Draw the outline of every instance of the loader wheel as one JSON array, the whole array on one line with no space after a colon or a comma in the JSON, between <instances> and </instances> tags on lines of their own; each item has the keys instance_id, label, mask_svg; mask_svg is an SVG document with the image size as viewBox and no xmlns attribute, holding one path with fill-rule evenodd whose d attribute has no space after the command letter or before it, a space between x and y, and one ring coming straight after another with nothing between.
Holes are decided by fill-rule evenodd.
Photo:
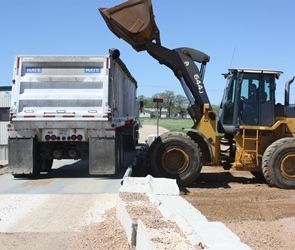
<instances>
[{"instance_id":1,"label":"loader wheel","mask_svg":"<svg viewBox=\"0 0 295 250\"><path fill-rule=\"evenodd\" d=\"M265 180L265 179L262 172L260 171L251 171L251 173L256 179L261 180Z\"/></svg>"},{"instance_id":2,"label":"loader wheel","mask_svg":"<svg viewBox=\"0 0 295 250\"><path fill-rule=\"evenodd\" d=\"M270 186L275 186L280 188L284 188L288 189L295 188L295 138L282 138L271 144L266 150L263 155L262 164L262 168L263 174L266 180Z\"/></svg>"},{"instance_id":3,"label":"loader wheel","mask_svg":"<svg viewBox=\"0 0 295 250\"><path fill-rule=\"evenodd\" d=\"M198 144L193 141L190 137L182 133L165 133L156 139L152 144L149 150L148 155L150 163L151 171L154 176L159 177L176 178L179 185L187 185L191 183L198 177L201 170L202 165L201 156L200 150Z\"/></svg>"}]
</instances>

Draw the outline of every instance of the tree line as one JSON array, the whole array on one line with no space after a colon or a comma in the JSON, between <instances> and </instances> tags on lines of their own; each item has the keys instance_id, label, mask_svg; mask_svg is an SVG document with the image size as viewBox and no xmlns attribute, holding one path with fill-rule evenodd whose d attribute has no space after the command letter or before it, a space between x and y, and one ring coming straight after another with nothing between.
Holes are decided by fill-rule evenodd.
<instances>
[{"instance_id":1,"label":"tree line","mask_svg":"<svg viewBox=\"0 0 295 250\"><path fill-rule=\"evenodd\" d=\"M165 90L164 92L157 93L155 94L151 97L146 97L143 95L138 96L138 101L143 101L144 107L145 108L154 108L157 106L156 105L153 101L154 98L159 98L159 97L163 99L163 103L160 104L160 111L161 113L162 109L166 109L167 111L167 117L170 118L178 116L183 118L186 117L187 113L187 108L189 104L189 102L185 96L179 94L175 94L174 91L169 90ZM215 111L218 111L219 107L215 105L211 105Z\"/></svg>"}]
</instances>

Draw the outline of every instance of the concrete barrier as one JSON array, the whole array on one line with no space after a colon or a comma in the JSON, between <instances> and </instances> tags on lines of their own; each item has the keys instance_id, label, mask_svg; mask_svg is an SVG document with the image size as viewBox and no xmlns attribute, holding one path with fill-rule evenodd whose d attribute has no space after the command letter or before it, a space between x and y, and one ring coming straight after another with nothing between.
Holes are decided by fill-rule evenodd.
<instances>
[{"instance_id":1,"label":"concrete barrier","mask_svg":"<svg viewBox=\"0 0 295 250\"><path fill-rule=\"evenodd\" d=\"M171 221L177 225L187 240L186 242L182 239L176 240L178 236L170 232L166 232L169 236L174 235L170 240L165 236L160 244L153 240L156 234L160 235L164 233L163 229L157 231L157 228L149 229L144 223L144 219L132 220L126 209L126 204L119 197L117 209L117 216L124 228L131 246L136 246L136 249L221 249L240 249L245 250L251 249L239 240L241 239L236 235L221 222L209 222L204 215L183 198L179 196L179 190L175 180L162 178L155 178L148 176L144 178L135 178L129 177L125 178L124 184L120 189L120 193L140 193L146 195L149 201L162 215L164 220Z\"/></svg>"},{"instance_id":2,"label":"concrete barrier","mask_svg":"<svg viewBox=\"0 0 295 250\"><path fill-rule=\"evenodd\" d=\"M128 242L131 247L135 247L136 245L137 224L137 221L134 221L131 217L127 211L126 207L126 203L122 201L120 197L119 197L117 202L116 211L116 216L120 222L126 234Z\"/></svg>"}]
</instances>

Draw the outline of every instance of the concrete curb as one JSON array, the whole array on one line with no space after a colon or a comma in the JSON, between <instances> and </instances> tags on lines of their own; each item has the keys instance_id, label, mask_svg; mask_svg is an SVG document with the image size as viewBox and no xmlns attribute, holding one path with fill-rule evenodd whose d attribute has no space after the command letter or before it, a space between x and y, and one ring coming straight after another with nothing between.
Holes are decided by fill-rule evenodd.
<instances>
[{"instance_id":1,"label":"concrete curb","mask_svg":"<svg viewBox=\"0 0 295 250\"><path fill-rule=\"evenodd\" d=\"M136 249L139 250L148 250L155 249L155 247L151 241L149 233L146 227L142 221L140 220L138 220L137 231L137 240Z\"/></svg>"},{"instance_id":2,"label":"concrete curb","mask_svg":"<svg viewBox=\"0 0 295 250\"><path fill-rule=\"evenodd\" d=\"M165 219L175 222L186 237L190 244L186 246L182 246L182 249L192 249L191 246L195 246L200 249L214 249L218 250L233 249L239 249L246 250L250 249L247 245L241 242L239 237L235 234L222 223L220 222L209 222L204 215L183 198L179 196L179 190L175 180L160 178L154 178L150 176L143 178L137 178L127 177L125 180L123 185L120 189L120 193L139 193L147 195L150 201L161 213ZM136 249L160 249L151 240L151 232L149 231L141 220L133 221L127 211L123 201L119 198L117 209L117 215L126 232L128 239L133 247L136 245ZM133 236L137 240L131 240ZM166 249L169 249L168 244Z\"/></svg>"},{"instance_id":3,"label":"concrete curb","mask_svg":"<svg viewBox=\"0 0 295 250\"><path fill-rule=\"evenodd\" d=\"M156 195L160 195L179 196L180 192L175 180L164 178L153 178L153 177L149 175L145 177L126 177L119 191L122 193L126 192L127 193L138 193L147 194L151 193Z\"/></svg>"},{"instance_id":4,"label":"concrete curb","mask_svg":"<svg viewBox=\"0 0 295 250\"><path fill-rule=\"evenodd\" d=\"M136 246L136 239L137 225L137 221L132 220L132 219L127 211L125 202L120 199L122 198L119 197L117 202L116 211L116 216L118 220L119 220L125 231L127 238L128 242L132 248Z\"/></svg>"}]
</instances>

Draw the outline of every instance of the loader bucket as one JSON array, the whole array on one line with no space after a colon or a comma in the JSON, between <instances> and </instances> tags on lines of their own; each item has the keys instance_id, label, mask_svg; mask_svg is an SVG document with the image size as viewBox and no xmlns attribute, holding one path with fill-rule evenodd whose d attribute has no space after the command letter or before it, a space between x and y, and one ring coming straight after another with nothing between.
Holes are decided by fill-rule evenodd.
<instances>
[{"instance_id":1,"label":"loader bucket","mask_svg":"<svg viewBox=\"0 0 295 250\"><path fill-rule=\"evenodd\" d=\"M120 38L124 39L128 43L137 51L145 50L145 45L147 41L151 41L156 40L156 42L160 43L159 38L159 31L155 23L151 0L129 0L119 5L115 6L111 8L100 8L99 10L107 25L112 32Z\"/></svg>"}]
</instances>

